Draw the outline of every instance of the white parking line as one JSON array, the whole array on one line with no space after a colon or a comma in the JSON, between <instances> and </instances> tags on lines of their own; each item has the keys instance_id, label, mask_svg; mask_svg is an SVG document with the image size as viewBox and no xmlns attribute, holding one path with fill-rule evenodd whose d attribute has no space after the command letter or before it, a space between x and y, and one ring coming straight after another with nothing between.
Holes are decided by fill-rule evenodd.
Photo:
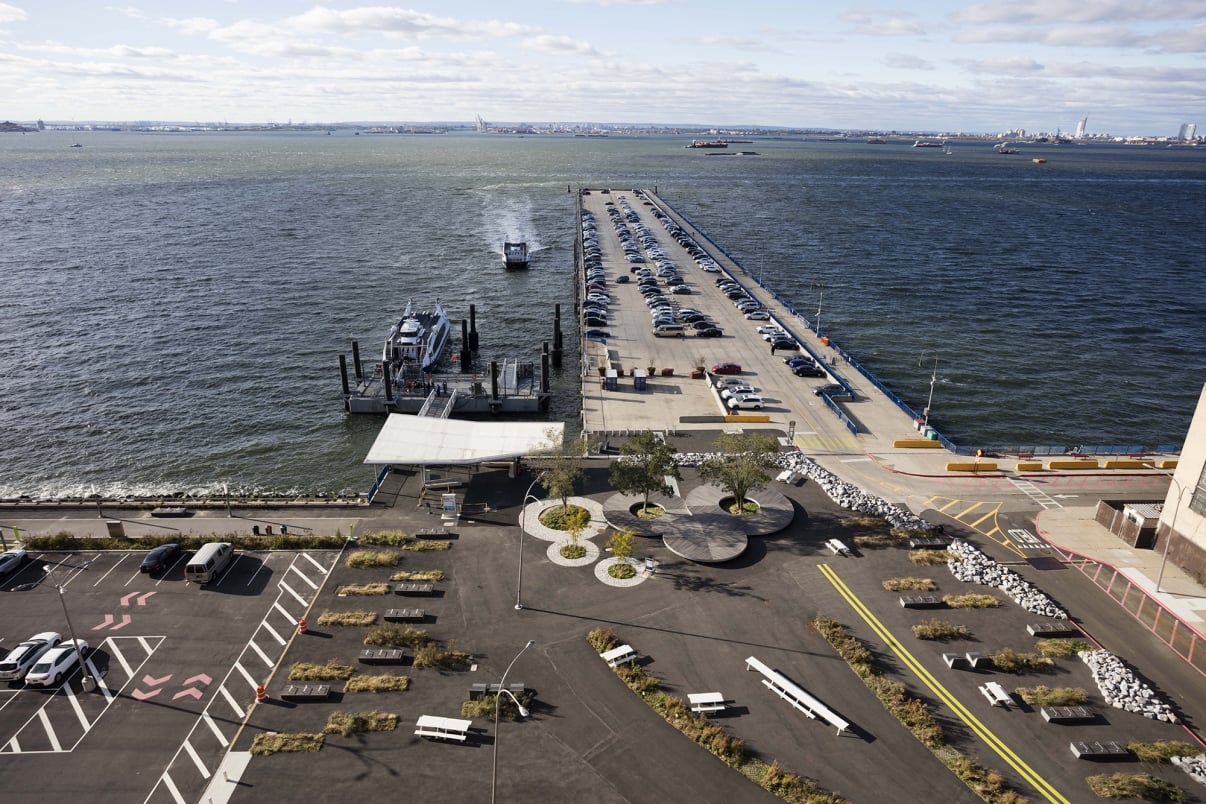
<instances>
[{"instance_id":1,"label":"white parking line","mask_svg":"<svg viewBox=\"0 0 1206 804\"><path fill-rule=\"evenodd\" d=\"M61 752L62 748L60 743L44 707L37 711L37 716L41 721L46 734L54 752Z\"/></svg>"},{"instance_id":2,"label":"white parking line","mask_svg":"<svg viewBox=\"0 0 1206 804\"><path fill-rule=\"evenodd\" d=\"M110 653L121 665L127 677L133 677L134 671L126 660L124 655L121 651L117 649L116 645L110 642ZM138 640L148 654L153 652L143 638L139 636ZM94 677L96 676L94 671Z\"/></svg>"},{"instance_id":3,"label":"white parking line","mask_svg":"<svg viewBox=\"0 0 1206 804\"><path fill-rule=\"evenodd\" d=\"M83 729L87 732L91 724L88 720L76 696L69 683L63 686L65 694Z\"/></svg>"},{"instance_id":4,"label":"white parking line","mask_svg":"<svg viewBox=\"0 0 1206 804\"><path fill-rule=\"evenodd\" d=\"M7 745L8 750L12 753L21 753L20 745L16 736L14 736Z\"/></svg>"},{"instance_id":5,"label":"white parking line","mask_svg":"<svg viewBox=\"0 0 1206 804\"><path fill-rule=\"evenodd\" d=\"M229 741L225 737L207 711L202 714L202 721L206 723L221 745L225 747L229 745ZM227 693L228 699L232 706L237 709L233 699L229 699L229 693ZM225 686L220 689L225 693ZM240 710L240 717L245 716Z\"/></svg>"},{"instance_id":6,"label":"white parking line","mask_svg":"<svg viewBox=\"0 0 1206 804\"><path fill-rule=\"evenodd\" d=\"M162 781L177 804L186 804L186 800L180 793L167 772L161 778Z\"/></svg>"},{"instance_id":7,"label":"white parking line","mask_svg":"<svg viewBox=\"0 0 1206 804\"><path fill-rule=\"evenodd\" d=\"M109 574L113 572L128 555L129 554L123 554L113 566L106 572L94 583L94 587L97 586L107 578Z\"/></svg>"},{"instance_id":8,"label":"white parking line","mask_svg":"<svg viewBox=\"0 0 1206 804\"><path fill-rule=\"evenodd\" d=\"M264 629L268 631L273 638L277 641L279 645L283 646L286 644L286 640L265 620L261 624Z\"/></svg>"},{"instance_id":9,"label":"white parking line","mask_svg":"<svg viewBox=\"0 0 1206 804\"><path fill-rule=\"evenodd\" d=\"M193 761L204 779L208 779L211 775L207 768L188 740L186 740L183 745L185 751Z\"/></svg>"},{"instance_id":10,"label":"white parking line","mask_svg":"<svg viewBox=\"0 0 1206 804\"><path fill-rule=\"evenodd\" d=\"M280 588L286 591L296 599L299 604L304 608L308 605L308 602L282 580L279 584Z\"/></svg>"},{"instance_id":11,"label":"white parking line","mask_svg":"<svg viewBox=\"0 0 1206 804\"><path fill-rule=\"evenodd\" d=\"M296 563L290 565L289 570L296 573L300 578L314 590L318 590L318 585L309 579L301 570L297 568Z\"/></svg>"},{"instance_id":12,"label":"white parking line","mask_svg":"<svg viewBox=\"0 0 1206 804\"><path fill-rule=\"evenodd\" d=\"M111 702L114 696L112 690L108 687L99 671L93 663L90 657L84 661L97 688L107 700L107 702ZM114 648L111 642L109 647ZM127 674L132 676L132 673Z\"/></svg>"},{"instance_id":13,"label":"white parking line","mask_svg":"<svg viewBox=\"0 0 1206 804\"><path fill-rule=\"evenodd\" d=\"M300 553L301 557L305 558L311 562L318 570L321 574L326 575L330 573L326 568L315 559L307 553Z\"/></svg>"},{"instance_id":14,"label":"white parking line","mask_svg":"<svg viewBox=\"0 0 1206 804\"><path fill-rule=\"evenodd\" d=\"M249 642L248 647L252 649L261 659L267 667L271 668L275 665L275 661L268 656L255 642Z\"/></svg>"},{"instance_id":15,"label":"white parking line","mask_svg":"<svg viewBox=\"0 0 1206 804\"><path fill-rule=\"evenodd\" d=\"M223 696L234 712L241 718L246 717L247 712L241 707L226 687L224 685L219 687L219 691Z\"/></svg>"},{"instance_id":16,"label":"white parking line","mask_svg":"<svg viewBox=\"0 0 1206 804\"><path fill-rule=\"evenodd\" d=\"M289 623L296 623L296 619L280 605L279 600L273 603L273 607L276 611L280 612Z\"/></svg>"},{"instance_id":17,"label":"white parking line","mask_svg":"<svg viewBox=\"0 0 1206 804\"><path fill-rule=\"evenodd\" d=\"M243 676L251 688L255 689L259 684L242 665L240 662L236 662L232 668L239 671Z\"/></svg>"}]
</instances>

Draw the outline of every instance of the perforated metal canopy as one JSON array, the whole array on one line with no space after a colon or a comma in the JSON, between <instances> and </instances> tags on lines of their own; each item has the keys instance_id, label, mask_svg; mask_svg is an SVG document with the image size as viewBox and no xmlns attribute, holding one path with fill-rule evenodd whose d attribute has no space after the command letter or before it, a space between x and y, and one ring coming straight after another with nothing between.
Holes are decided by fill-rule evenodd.
<instances>
[{"instance_id":1,"label":"perforated metal canopy","mask_svg":"<svg viewBox=\"0 0 1206 804\"><path fill-rule=\"evenodd\" d=\"M470 464L494 460L508 460L548 449L551 438L560 444L565 423L544 421L523 422L511 421L476 421L431 418L402 414L390 414L363 462L368 464L431 465Z\"/></svg>"}]
</instances>

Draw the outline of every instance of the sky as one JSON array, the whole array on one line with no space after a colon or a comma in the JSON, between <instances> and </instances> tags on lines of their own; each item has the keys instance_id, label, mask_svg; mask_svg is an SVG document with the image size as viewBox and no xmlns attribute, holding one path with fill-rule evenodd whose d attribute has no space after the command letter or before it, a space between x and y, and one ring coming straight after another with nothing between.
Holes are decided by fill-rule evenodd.
<instances>
[{"instance_id":1,"label":"sky","mask_svg":"<svg viewBox=\"0 0 1206 804\"><path fill-rule=\"evenodd\" d=\"M1013 0L1009 2L789 0L419 0L393 5L327 0L149 0L133 4L100 0L0 0L0 120L279 123L486 121L536 124L558 122L757 126L935 132L1071 132L1085 116L1089 134L1174 136L1183 122L1206 130L1206 0Z\"/></svg>"}]
</instances>

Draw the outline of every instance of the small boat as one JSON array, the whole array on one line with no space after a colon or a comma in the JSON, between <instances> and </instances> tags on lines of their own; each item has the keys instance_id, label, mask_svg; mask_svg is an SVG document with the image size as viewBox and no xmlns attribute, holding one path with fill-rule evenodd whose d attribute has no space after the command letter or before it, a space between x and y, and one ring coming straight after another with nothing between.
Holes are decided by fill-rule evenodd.
<instances>
[{"instance_id":1,"label":"small boat","mask_svg":"<svg viewBox=\"0 0 1206 804\"><path fill-rule=\"evenodd\" d=\"M527 268L529 260L528 255L528 250L526 242L520 241L516 242L504 241L504 261L506 268Z\"/></svg>"},{"instance_id":2,"label":"small boat","mask_svg":"<svg viewBox=\"0 0 1206 804\"><path fill-rule=\"evenodd\" d=\"M866 144L873 145L883 145L888 143L884 138L878 137L868 137L865 142Z\"/></svg>"},{"instance_id":3,"label":"small boat","mask_svg":"<svg viewBox=\"0 0 1206 804\"><path fill-rule=\"evenodd\" d=\"M1012 147L1008 142L1002 142L994 146L995 150L1001 154L1016 154L1020 152L1017 149Z\"/></svg>"},{"instance_id":4,"label":"small boat","mask_svg":"<svg viewBox=\"0 0 1206 804\"><path fill-rule=\"evenodd\" d=\"M449 338L450 326L445 312L438 300L432 311L414 312L413 301L408 303L400 320L391 330L385 341L382 359L397 369L426 373L439 361Z\"/></svg>"},{"instance_id":5,"label":"small boat","mask_svg":"<svg viewBox=\"0 0 1206 804\"><path fill-rule=\"evenodd\" d=\"M729 143L727 141L719 140L710 141L704 140L692 140L691 143L683 147L690 149L713 148L727 148Z\"/></svg>"},{"instance_id":6,"label":"small boat","mask_svg":"<svg viewBox=\"0 0 1206 804\"><path fill-rule=\"evenodd\" d=\"M924 140L916 140L911 147L918 148L942 148L946 145L943 141L942 143Z\"/></svg>"},{"instance_id":7,"label":"small boat","mask_svg":"<svg viewBox=\"0 0 1206 804\"><path fill-rule=\"evenodd\" d=\"M1044 164L1048 161L1044 158L1033 158L1031 163L1038 164Z\"/></svg>"}]
</instances>

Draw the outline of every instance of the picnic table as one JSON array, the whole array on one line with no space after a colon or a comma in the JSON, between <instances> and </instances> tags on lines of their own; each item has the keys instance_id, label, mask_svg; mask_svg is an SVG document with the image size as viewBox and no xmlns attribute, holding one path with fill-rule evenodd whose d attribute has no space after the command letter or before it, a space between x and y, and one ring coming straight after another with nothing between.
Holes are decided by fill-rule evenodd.
<instances>
[{"instance_id":1,"label":"picnic table","mask_svg":"<svg viewBox=\"0 0 1206 804\"><path fill-rule=\"evenodd\" d=\"M629 645L625 644L600 654L609 667L615 668L619 664L634 661L637 657L635 650Z\"/></svg>"},{"instance_id":2,"label":"picnic table","mask_svg":"<svg viewBox=\"0 0 1206 804\"><path fill-rule=\"evenodd\" d=\"M458 719L427 715L423 715L418 718L416 725L415 735L427 738L445 740L466 741L468 734L468 730L472 724L471 720Z\"/></svg>"},{"instance_id":3,"label":"picnic table","mask_svg":"<svg viewBox=\"0 0 1206 804\"><path fill-rule=\"evenodd\" d=\"M704 693L692 693L688 694L688 699L693 712L707 713L721 711L725 710L725 705L723 695L719 692L708 692Z\"/></svg>"},{"instance_id":4,"label":"picnic table","mask_svg":"<svg viewBox=\"0 0 1206 804\"><path fill-rule=\"evenodd\" d=\"M429 596L434 593L434 584L429 582L400 582L394 584L394 593L400 595Z\"/></svg>"}]
</instances>

